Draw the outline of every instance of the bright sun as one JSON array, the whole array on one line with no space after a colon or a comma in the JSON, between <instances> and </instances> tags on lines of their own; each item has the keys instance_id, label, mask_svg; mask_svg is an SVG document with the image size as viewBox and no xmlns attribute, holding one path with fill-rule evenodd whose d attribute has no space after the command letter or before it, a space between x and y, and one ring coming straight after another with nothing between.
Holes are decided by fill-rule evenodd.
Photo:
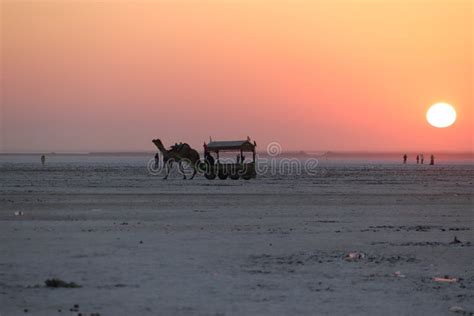
<instances>
[{"instance_id":1,"label":"bright sun","mask_svg":"<svg viewBox=\"0 0 474 316\"><path fill-rule=\"evenodd\" d=\"M428 122L433 126L439 128L443 128L451 126L456 120L457 115L454 107L449 104L445 103L437 103L432 105L427 112L426 117Z\"/></svg>"}]
</instances>

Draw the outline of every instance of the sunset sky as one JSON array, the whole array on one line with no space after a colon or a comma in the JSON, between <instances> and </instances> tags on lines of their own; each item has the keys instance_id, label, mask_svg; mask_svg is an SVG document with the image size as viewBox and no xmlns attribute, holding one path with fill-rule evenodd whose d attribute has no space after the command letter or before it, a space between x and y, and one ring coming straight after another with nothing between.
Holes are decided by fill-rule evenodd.
<instances>
[{"instance_id":1,"label":"sunset sky","mask_svg":"<svg viewBox=\"0 0 474 316\"><path fill-rule=\"evenodd\" d=\"M241 139L250 136L263 146L270 141L280 142L284 150L397 151L401 150L472 151L474 118L473 69L473 1L469 0L324 0L302 1L295 0L133 1L54 0L46 1L1 0L1 151L6 152L70 151L130 151L155 150L151 140L158 137L167 145L184 140L201 150L203 141L210 139ZM430 105L442 100L456 107L459 120L450 128L438 129L427 124L425 114Z\"/></svg>"}]
</instances>

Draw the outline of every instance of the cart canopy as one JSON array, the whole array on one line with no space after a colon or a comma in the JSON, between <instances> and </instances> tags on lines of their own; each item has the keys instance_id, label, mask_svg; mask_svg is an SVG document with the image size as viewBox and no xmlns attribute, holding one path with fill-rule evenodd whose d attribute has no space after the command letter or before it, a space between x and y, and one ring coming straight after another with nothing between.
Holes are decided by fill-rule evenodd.
<instances>
[{"instance_id":1,"label":"cart canopy","mask_svg":"<svg viewBox=\"0 0 474 316\"><path fill-rule=\"evenodd\" d=\"M236 141L212 141L207 144L205 144L205 148L209 151L215 152L224 151L236 151L251 152L255 152L256 143L254 141L253 143L248 140L238 140Z\"/></svg>"}]
</instances>

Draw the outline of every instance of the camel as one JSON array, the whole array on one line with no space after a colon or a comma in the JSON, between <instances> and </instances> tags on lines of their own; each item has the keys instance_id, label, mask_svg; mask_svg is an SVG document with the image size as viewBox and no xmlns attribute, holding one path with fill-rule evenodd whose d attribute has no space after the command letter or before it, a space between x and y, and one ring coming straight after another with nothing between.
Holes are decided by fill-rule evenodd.
<instances>
[{"instance_id":1,"label":"camel","mask_svg":"<svg viewBox=\"0 0 474 316\"><path fill-rule=\"evenodd\" d=\"M200 156L198 152L190 147L187 143L182 143L178 145L172 146L172 148L168 150L166 149L160 139L155 139L152 141L162 154L163 156L163 161L166 167L166 174L164 178L165 180L168 178L169 172L174 162L178 162L179 170L183 175L183 179L187 179L186 178L182 164L183 161L188 161L193 169L193 173L190 179L193 179L197 172L198 165L200 160Z\"/></svg>"}]
</instances>

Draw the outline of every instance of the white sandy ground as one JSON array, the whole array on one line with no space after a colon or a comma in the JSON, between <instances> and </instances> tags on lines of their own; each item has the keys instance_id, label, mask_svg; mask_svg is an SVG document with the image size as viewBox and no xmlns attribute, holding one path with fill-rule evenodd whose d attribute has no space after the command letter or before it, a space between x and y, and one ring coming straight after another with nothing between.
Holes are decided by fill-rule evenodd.
<instances>
[{"instance_id":1,"label":"white sandy ground","mask_svg":"<svg viewBox=\"0 0 474 316\"><path fill-rule=\"evenodd\" d=\"M102 315L366 315L457 315L448 309L458 305L468 314L474 312L474 248L473 165L412 166L392 165L330 165L320 174L313 176L275 176L267 174L250 181L217 180L209 181L200 177L192 181L184 181L176 176L167 181L148 175L145 166L118 164L111 165L51 164L44 168L32 163L2 163L0 167L0 315L70 315L98 313ZM44 288L44 280L54 277L80 284L81 289ZM363 251L367 257L355 262L344 261L344 256L352 251ZM460 279L452 284L434 282L433 278L446 275ZM450 244L456 235L462 244ZM77 311L69 311L77 303ZM21 211L24 216L14 216Z\"/></svg>"}]
</instances>

